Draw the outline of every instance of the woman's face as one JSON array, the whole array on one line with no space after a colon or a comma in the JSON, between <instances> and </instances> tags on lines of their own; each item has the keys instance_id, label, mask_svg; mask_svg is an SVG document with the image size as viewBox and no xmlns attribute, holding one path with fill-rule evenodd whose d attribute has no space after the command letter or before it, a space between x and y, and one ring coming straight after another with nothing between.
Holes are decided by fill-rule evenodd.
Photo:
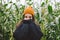
<instances>
[{"instance_id":1,"label":"woman's face","mask_svg":"<svg viewBox=\"0 0 60 40\"><path fill-rule=\"evenodd\" d=\"M27 14L24 15L24 20L27 20L32 19L32 15L27 13Z\"/></svg>"}]
</instances>

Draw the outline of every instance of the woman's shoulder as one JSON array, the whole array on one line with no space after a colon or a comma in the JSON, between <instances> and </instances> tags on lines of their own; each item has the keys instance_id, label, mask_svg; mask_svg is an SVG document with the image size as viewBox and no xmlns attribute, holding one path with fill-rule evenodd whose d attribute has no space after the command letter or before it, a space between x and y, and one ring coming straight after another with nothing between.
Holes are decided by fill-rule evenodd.
<instances>
[{"instance_id":1,"label":"woman's shoulder","mask_svg":"<svg viewBox=\"0 0 60 40\"><path fill-rule=\"evenodd\" d=\"M41 30L40 25L38 21L35 21L36 26Z\"/></svg>"},{"instance_id":2,"label":"woman's shoulder","mask_svg":"<svg viewBox=\"0 0 60 40\"><path fill-rule=\"evenodd\" d=\"M22 23L22 20L21 20L17 22L16 25L17 29Z\"/></svg>"}]
</instances>

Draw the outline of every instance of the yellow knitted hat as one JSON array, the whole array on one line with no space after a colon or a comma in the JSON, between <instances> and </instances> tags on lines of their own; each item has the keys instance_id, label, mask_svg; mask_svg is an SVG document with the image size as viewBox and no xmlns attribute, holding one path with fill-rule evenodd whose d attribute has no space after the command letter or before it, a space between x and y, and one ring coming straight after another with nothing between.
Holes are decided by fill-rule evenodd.
<instances>
[{"instance_id":1,"label":"yellow knitted hat","mask_svg":"<svg viewBox=\"0 0 60 40\"><path fill-rule=\"evenodd\" d=\"M30 5L29 7L27 7L24 11L23 15L28 14L30 14L34 16L34 11Z\"/></svg>"}]
</instances>

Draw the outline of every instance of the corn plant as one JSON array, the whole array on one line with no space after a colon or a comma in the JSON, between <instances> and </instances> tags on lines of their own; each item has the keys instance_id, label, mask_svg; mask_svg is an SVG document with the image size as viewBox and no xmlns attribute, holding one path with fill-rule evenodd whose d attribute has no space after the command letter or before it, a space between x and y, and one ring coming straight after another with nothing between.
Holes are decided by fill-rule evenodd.
<instances>
[{"instance_id":1,"label":"corn plant","mask_svg":"<svg viewBox=\"0 0 60 40\"><path fill-rule=\"evenodd\" d=\"M45 2L42 2L41 6L38 7L38 8L33 7L36 11L35 17L36 19L39 23L40 24L41 30L43 32L43 36L41 40L60 40L60 7L59 7L60 3L58 3L56 5L57 6L57 9L53 10L52 5L48 4L49 2L48 2L49 0L45 0ZM0 40L14 40L14 38L13 38L13 33L16 28L16 24L17 24L17 22L19 22L22 19L22 13L23 13L23 11L26 5L23 5L21 4L19 8L16 3L9 2L8 4L5 4L3 5L0 3L1 5L0 5ZM31 0L25 0L30 2L27 3L28 5L34 5L33 2L31 2ZM9 8L7 7L8 6L8 4L11 4L11 6ZM37 9L41 8L41 11ZM40 16L42 17L40 18ZM45 2L47 2L45 3ZM30 3L31 2L31 3ZM41 15L40 14L41 14Z\"/></svg>"},{"instance_id":2,"label":"corn plant","mask_svg":"<svg viewBox=\"0 0 60 40\"><path fill-rule=\"evenodd\" d=\"M19 21L21 21L19 20L23 17L22 16L21 17L22 13L20 13L23 12L24 6L22 4L22 8L21 6L20 10L14 2L9 8L7 8L8 4L3 4L5 5L0 6L0 33L1 31L0 36L0 40L13 40L13 33L16 27L16 23ZM15 6L15 10L12 10L12 6ZM19 11L20 11L20 12L19 12Z\"/></svg>"}]
</instances>

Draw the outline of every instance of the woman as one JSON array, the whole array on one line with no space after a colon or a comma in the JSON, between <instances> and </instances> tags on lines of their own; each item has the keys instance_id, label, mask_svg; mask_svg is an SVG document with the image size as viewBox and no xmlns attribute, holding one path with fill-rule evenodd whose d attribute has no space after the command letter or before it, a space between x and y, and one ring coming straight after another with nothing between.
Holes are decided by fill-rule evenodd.
<instances>
[{"instance_id":1,"label":"woman","mask_svg":"<svg viewBox=\"0 0 60 40\"><path fill-rule=\"evenodd\" d=\"M17 28L13 34L14 39L17 40L40 40L43 35L40 28L36 23L35 25L34 12L34 11L30 5L29 7L28 7L24 10L23 19L21 22L20 24L19 22L19 26L18 24Z\"/></svg>"}]
</instances>

